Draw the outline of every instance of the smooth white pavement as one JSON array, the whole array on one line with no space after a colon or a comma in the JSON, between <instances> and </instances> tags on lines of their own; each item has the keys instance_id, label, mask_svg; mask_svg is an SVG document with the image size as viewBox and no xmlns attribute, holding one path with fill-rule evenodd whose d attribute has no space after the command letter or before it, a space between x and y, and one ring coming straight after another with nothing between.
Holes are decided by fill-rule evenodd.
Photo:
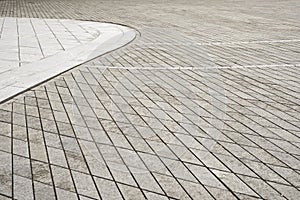
<instances>
[{"instance_id":1,"label":"smooth white pavement","mask_svg":"<svg viewBox=\"0 0 300 200\"><path fill-rule=\"evenodd\" d=\"M135 30L123 26L106 23L70 20L48 19L16 18L0 18L0 103L32 87L76 66L103 54L127 44L135 38L136 34Z\"/></svg>"}]
</instances>

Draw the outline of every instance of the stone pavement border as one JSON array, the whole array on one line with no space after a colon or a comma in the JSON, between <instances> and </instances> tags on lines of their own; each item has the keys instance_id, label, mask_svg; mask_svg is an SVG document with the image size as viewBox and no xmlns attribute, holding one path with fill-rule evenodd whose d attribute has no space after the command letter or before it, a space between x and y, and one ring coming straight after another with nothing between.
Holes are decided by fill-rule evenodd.
<instances>
[{"instance_id":1,"label":"stone pavement border","mask_svg":"<svg viewBox=\"0 0 300 200\"><path fill-rule=\"evenodd\" d=\"M58 52L53 55L44 58L40 60L34 61L16 68L12 68L0 73L0 87L1 91L0 96L0 103L6 101L19 94L50 79L71 69L79 65L111 51L121 47L129 43L135 38L136 34L135 30L133 30L127 27L111 24L104 23L86 22L81 21L79 25L91 28L100 33L96 38L83 44L74 46L70 49L65 49L64 51ZM64 20L59 20L60 23L70 24L70 25L78 23L78 21ZM10 20L19 21L23 19L4 18L4 21ZM1 34L2 36L6 35L6 29L4 29ZM40 47L41 49L47 48L48 43ZM18 31L19 37L25 33ZM25 46L19 46L19 54L21 54L20 49ZM2 37L0 43L3 39L5 44L6 40ZM7 58L3 53L3 59ZM30 19L35 21L38 19ZM11 41L8 37L8 42ZM48 34L44 32L41 34ZM47 20L43 19L42 22ZM14 27L14 24L10 25Z\"/></svg>"}]
</instances>

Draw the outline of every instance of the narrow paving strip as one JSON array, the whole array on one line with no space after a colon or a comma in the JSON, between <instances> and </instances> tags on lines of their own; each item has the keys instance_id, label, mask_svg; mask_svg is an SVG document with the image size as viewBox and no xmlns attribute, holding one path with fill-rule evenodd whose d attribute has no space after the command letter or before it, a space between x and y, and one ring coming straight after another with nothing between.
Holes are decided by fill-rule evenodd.
<instances>
[{"instance_id":1,"label":"narrow paving strip","mask_svg":"<svg viewBox=\"0 0 300 200\"><path fill-rule=\"evenodd\" d=\"M6 17L57 18L74 20L111 21L132 26L141 33L134 41L124 47L85 63L0 105L0 199L194 199L299 199L300 193L300 46L299 9L296 1L198 1L159 1L153 0L142 3L136 0L125 1L71 0L5 0L0 2L0 15Z\"/></svg>"}]
</instances>

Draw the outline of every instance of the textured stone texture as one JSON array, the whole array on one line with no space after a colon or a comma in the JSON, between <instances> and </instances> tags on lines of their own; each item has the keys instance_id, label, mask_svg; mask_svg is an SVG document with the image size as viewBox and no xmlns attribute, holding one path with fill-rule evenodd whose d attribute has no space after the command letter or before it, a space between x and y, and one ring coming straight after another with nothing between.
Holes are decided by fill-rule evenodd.
<instances>
[{"instance_id":1,"label":"textured stone texture","mask_svg":"<svg viewBox=\"0 0 300 200\"><path fill-rule=\"evenodd\" d=\"M143 2L135 0L124 1L34 0L0 0L0 15L16 17L61 18L114 22L132 26L142 33L131 44L78 67L22 94L1 105L0 116L0 199L20 198L24 199L111 199L298 199L300 195L300 144L299 85L300 68L299 8L296 1L179 1L151 1Z\"/></svg>"}]
</instances>

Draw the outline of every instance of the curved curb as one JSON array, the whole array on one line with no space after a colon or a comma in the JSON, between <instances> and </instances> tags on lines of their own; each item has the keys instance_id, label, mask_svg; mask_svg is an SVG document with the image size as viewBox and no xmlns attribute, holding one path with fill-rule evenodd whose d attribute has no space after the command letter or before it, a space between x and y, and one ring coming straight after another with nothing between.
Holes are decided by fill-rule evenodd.
<instances>
[{"instance_id":1,"label":"curved curb","mask_svg":"<svg viewBox=\"0 0 300 200\"><path fill-rule=\"evenodd\" d=\"M136 31L128 27L114 24L104 23L98 23L101 25L99 30L101 34L93 40L87 43L56 54L46 58L23 66L18 68L15 68L0 74L0 104L11 99L19 94L24 92L63 73L95 58L109 52L117 49L126 45L135 39L136 35Z\"/></svg>"}]
</instances>

